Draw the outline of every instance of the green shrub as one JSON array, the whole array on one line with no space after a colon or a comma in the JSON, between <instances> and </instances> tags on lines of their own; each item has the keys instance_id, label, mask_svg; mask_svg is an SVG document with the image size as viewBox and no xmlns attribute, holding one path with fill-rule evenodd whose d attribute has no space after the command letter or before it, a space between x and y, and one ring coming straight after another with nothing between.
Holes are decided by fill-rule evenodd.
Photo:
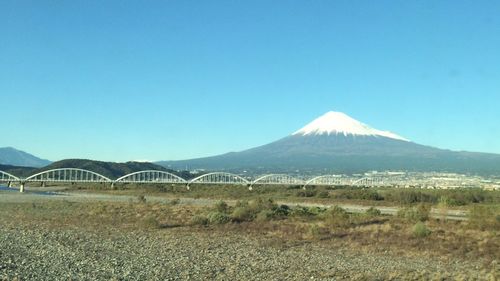
<instances>
[{"instance_id":1,"label":"green shrub","mask_svg":"<svg viewBox=\"0 0 500 281\"><path fill-rule=\"evenodd\" d=\"M338 206L334 206L328 209L327 209L323 216L325 220L325 224L326 224L333 227L338 226L345 226L350 224L349 217L349 215L346 210Z\"/></svg>"},{"instance_id":2,"label":"green shrub","mask_svg":"<svg viewBox=\"0 0 500 281\"><path fill-rule=\"evenodd\" d=\"M220 212L215 211L208 214L207 219L208 217L208 222L211 224L224 224L230 221L230 217L227 214Z\"/></svg>"},{"instance_id":3,"label":"green shrub","mask_svg":"<svg viewBox=\"0 0 500 281\"><path fill-rule=\"evenodd\" d=\"M231 214L231 219L236 222L251 221L254 219L256 214L247 206L245 207L241 206L243 207L236 207Z\"/></svg>"},{"instance_id":4,"label":"green shrub","mask_svg":"<svg viewBox=\"0 0 500 281\"><path fill-rule=\"evenodd\" d=\"M235 222L252 221L260 214L260 219L264 218L265 215L266 219L277 218L282 218L288 216L290 212L290 208L286 205L277 205L271 199L266 200L260 199L253 200L249 202L237 202L236 206L231 214L231 219Z\"/></svg>"},{"instance_id":5,"label":"green shrub","mask_svg":"<svg viewBox=\"0 0 500 281\"><path fill-rule=\"evenodd\" d=\"M431 234L431 232L423 222L418 222L414 225L413 230L413 235L418 238L421 238L426 237Z\"/></svg>"},{"instance_id":6,"label":"green shrub","mask_svg":"<svg viewBox=\"0 0 500 281\"><path fill-rule=\"evenodd\" d=\"M274 217L285 217L289 215L290 211L290 210L289 206L285 205L278 205L280 206L275 205L273 206L272 206L271 210L274 215Z\"/></svg>"},{"instance_id":7,"label":"green shrub","mask_svg":"<svg viewBox=\"0 0 500 281\"><path fill-rule=\"evenodd\" d=\"M227 213L229 209L229 208L228 204L224 201L221 200L216 203L214 207L215 211L223 213Z\"/></svg>"},{"instance_id":8,"label":"green shrub","mask_svg":"<svg viewBox=\"0 0 500 281\"><path fill-rule=\"evenodd\" d=\"M207 217L199 215L196 215L192 217L190 221L190 224L195 225L208 225L209 221Z\"/></svg>"},{"instance_id":9,"label":"green shrub","mask_svg":"<svg viewBox=\"0 0 500 281\"><path fill-rule=\"evenodd\" d=\"M397 215L399 217L412 222L416 222L420 221L421 222L425 221L429 219L430 210L430 206L422 204L420 204L416 207L409 207L398 210Z\"/></svg>"},{"instance_id":10,"label":"green shrub","mask_svg":"<svg viewBox=\"0 0 500 281\"><path fill-rule=\"evenodd\" d=\"M275 213L273 211L269 210L262 210L256 215L255 220L258 221L262 222L263 221L268 221L274 218L275 218Z\"/></svg>"},{"instance_id":11,"label":"green shrub","mask_svg":"<svg viewBox=\"0 0 500 281\"><path fill-rule=\"evenodd\" d=\"M310 208L302 206L296 206L298 207L293 208L290 213L291 216L306 217L314 216L315 214L312 212L311 212Z\"/></svg>"},{"instance_id":12,"label":"green shrub","mask_svg":"<svg viewBox=\"0 0 500 281\"><path fill-rule=\"evenodd\" d=\"M439 198L439 205L444 207L457 206L461 206L466 204L465 202L456 200L456 199L448 197L449 196L444 195Z\"/></svg>"},{"instance_id":13,"label":"green shrub","mask_svg":"<svg viewBox=\"0 0 500 281\"><path fill-rule=\"evenodd\" d=\"M381 215L381 211L379 209L372 207L370 207L370 208L366 210L365 214L370 217L376 217Z\"/></svg>"}]
</instances>

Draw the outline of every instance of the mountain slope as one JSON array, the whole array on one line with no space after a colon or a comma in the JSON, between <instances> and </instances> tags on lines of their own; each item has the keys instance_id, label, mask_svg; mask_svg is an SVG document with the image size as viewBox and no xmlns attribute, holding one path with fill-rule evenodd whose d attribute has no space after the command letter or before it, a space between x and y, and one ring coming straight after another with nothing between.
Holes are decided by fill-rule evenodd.
<instances>
[{"instance_id":1,"label":"mountain slope","mask_svg":"<svg viewBox=\"0 0 500 281\"><path fill-rule=\"evenodd\" d=\"M200 168L212 170L224 170L238 172L245 170L257 173L272 172L279 172L290 173L299 170L301 174L314 173L355 173L373 170L442 171L483 174L500 174L500 155L493 154L450 151L417 144L393 133L372 128L367 125L353 119L343 113L329 112L289 136L269 144L239 152L204 158L179 161L163 161L158 164L173 168L189 166L191 169Z\"/></svg>"},{"instance_id":2,"label":"mountain slope","mask_svg":"<svg viewBox=\"0 0 500 281\"><path fill-rule=\"evenodd\" d=\"M33 172L37 170L37 168L31 167L14 166L10 165L0 165L0 171L3 171L11 174L18 177L27 177L33 174Z\"/></svg>"},{"instance_id":3,"label":"mountain slope","mask_svg":"<svg viewBox=\"0 0 500 281\"><path fill-rule=\"evenodd\" d=\"M0 164L7 165L17 166L30 167L42 167L47 165L51 163L50 161L43 159L37 157L28 153L16 149L11 147L0 148Z\"/></svg>"}]
</instances>

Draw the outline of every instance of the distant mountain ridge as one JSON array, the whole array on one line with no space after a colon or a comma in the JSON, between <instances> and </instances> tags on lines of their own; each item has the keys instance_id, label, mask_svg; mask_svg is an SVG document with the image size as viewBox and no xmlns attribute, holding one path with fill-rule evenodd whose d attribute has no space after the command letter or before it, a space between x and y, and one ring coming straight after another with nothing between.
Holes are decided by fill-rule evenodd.
<instances>
[{"instance_id":1,"label":"distant mountain ridge","mask_svg":"<svg viewBox=\"0 0 500 281\"><path fill-rule=\"evenodd\" d=\"M12 147L4 147L0 149L0 164L4 165L8 165L26 167L42 167L50 164L51 161L44 159L39 158L33 155L20 150L18 150Z\"/></svg>"},{"instance_id":2,"label":"distant mountain ridge","mask_svg":"<svg viewBox=\"0 0 500 281\"><path fill-rule=\"evenodd\" d=\"M391 132L374 129L342 113L336 112L329 112L294 133L275 142L240 152L236 152L210 157L177 161L162 161L157 164L174 169L187 166L193 169L222 170L234 172L251 171L255 173L290 173L313 174L348 173L357 173L375 170L436 171L481 174L495 174L500 175L500 155L496 154L451 151L417 144Z\"/></svg>"}]
</instances>

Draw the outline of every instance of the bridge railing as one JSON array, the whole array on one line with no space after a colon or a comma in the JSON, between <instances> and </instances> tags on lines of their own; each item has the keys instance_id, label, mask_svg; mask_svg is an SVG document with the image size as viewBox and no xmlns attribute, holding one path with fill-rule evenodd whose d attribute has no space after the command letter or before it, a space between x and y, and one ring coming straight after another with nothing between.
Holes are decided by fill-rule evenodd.
<instances>
[{"instance_id":1,"label":"bridge railing","mask_svg":"<svg viewBox=\"0 0 500 281\"><path fill-rule=\"evenodd\" d=\"M112 182L112 180L100 174L87 170L75 168L62 168L58 169L54 169L40 172L29 177L21 181L28 182L78 182L82 183L89 182Z\"/></svg>"},{"instance_id":2,"label":"bridge railing","mask_svg":"<svg viewBox=\"0 0 500 281\"><path fill-rule=\"evenodd\" d=\"M303 185L304 181L286 174L268 174L260 177L254 180L250 185L249 189L252 190L255 185Z\"/></svg>"},{"instance_id":3,"label":"bridge railing","mask_svg":"<svg viewBox=\"0 0 500 281\"><path fill-rule=\"evenodd\" d=\"M187 183L186 180L174 174L168 172L156 170L143 170L145 171L140 171L128 174L121 177L115 180L114 183Z\"/></svg>"},{"instance_id":4,"label":"bridge railing","mask_svg":"<svg viewBox=\"0 0 500 281\"><path fill-rule=\"evenodd\" d=\"M215 172L211 173L205 174L190 180L187 185L188 190L191 184L229 184L244 185L249 184L248 180L238 175L224 172Z\"/></svg>"},{"instance_id":5,"label":"bridge railing","mask_svg":"<svg viewBox=\"0 0 500 281\"><path fill-rule=\"evenodd\" d=\"M307 181L306 182L303 187L304 189L308 186L341 186L341 185L345 186L349 186L353 184L353 180L350 178L345 177L340 175L321 175L323 176L318 176L311 179Z\"/></svg>"}]
</instances>

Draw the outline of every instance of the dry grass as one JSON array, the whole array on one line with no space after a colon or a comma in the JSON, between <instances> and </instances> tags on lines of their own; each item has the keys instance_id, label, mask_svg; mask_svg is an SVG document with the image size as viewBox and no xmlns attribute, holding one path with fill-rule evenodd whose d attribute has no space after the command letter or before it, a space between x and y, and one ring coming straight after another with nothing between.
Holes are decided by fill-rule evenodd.
<instances>
[{"instance_id":1,"label":"dry grass","mask_svg":"<svg viewBox=\"0 0 500 281\"><path fill-rule=\"evenodd\" d=\"M462 257L466 259L481 259L486 266L493 266L500 261L500 240L499 229L494 227L475 227L475 222L460 222L429 219L424 225L432 232L424 237L417 237L414 233L415 221L402 217L381 216L373 210L367 214L348 214L338 207L327 210L316 208L300 208L289 210L268 200L257 200L246 203L242 202L235 206L229 206L221 201L212 207L202 207L179 205L175 199L165 204L147 202L147 200L134 200L126 203L95 202L87 203L75 203L63 201L36 203L0 204L0 226L9 226L14 227L19 224L34 227L41 225L53 228L81 228L103 232L110 227L124 230L163 231L175 227L183 227L188 231L211 232L220 232L222 236L227 231L268 238L279 247L286 247L295 243L323 243L326 247L344 246L365 251L389 251L407 255L434 256L443 258ZM483 211L475 214L479 219L480 214L486 214L488 222L494 221L489 217L490 213Z\"/></svg>"}]
</instances>

